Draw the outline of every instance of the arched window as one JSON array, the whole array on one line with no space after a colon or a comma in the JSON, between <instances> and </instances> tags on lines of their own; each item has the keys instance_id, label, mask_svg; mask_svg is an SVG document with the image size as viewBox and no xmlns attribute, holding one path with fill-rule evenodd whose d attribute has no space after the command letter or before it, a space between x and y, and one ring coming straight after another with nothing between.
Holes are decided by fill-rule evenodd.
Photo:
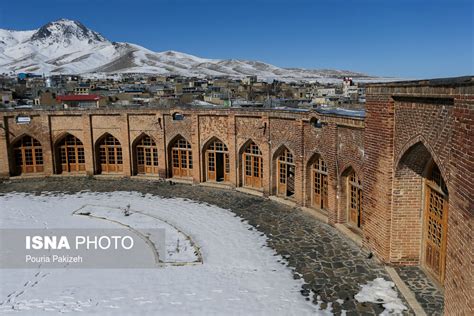
<instances>
[{"instance_id":1,"label":"arched window","mask_svg":"<svg viewBox=\"0 0 474 316\"><path fill-rule=\"evenodd\" d=\"M40 142L31 136L26 135L14 143L13 147L13 151L15 162L15 174L20 175L26 173L38 173L44 171L43 161L43 157L42 148Z\"/></svg>"},{"instance_id":2,"label":"arched window","mask_svg":"<svg viewBox=\"0 0 474 316\"><path fill-rule=\"evenodd\" d=\"M108 134L102 138L99 143L99 150L100 172L103 173L114 173L123 171L123 165L122 150L120 142L116 138L109 134Z\"/></svg>"},{"instance_id":3,"label":"arched window","mask_svg":"<svg viewBox=\"0 0 474 316\"><path fill-rule=\"evenodd\" d=\"M319 156L312 166L312 203L313 207L321 209L326 209L328 205L328 171L327 166L324 160Z\"/></svg>"},{"instance_id":4,"label":"arched window","mask_svg":"<svg viewBox=\"0 0 474 316\"><path fill-rule=\"evenodd\" d=\"M349 207L349 223L359 228L362 226L362 200L363 196L362 185L361 181L355 171L351 171L347 179L348 183L347 183L349 195L348 205Z\"/></svg>"},{"instance_id":5,"label":"arched window","mask_svg":"<svg viewBox=\"0 0 474 316\"><path fill-rule=\"evenodd\" d=\"M210 143L205 152L206 166L205 170L207 170L206 179L209 181L229 181L230 168L229 153L227 147L224 143L219 140L215 140Z\"/></svg>"},{"instance_id":6,"label":"arched window","mask_svg":"<svg viewBox=\"0 0 474 316\"><path fill-rule=\"evenodd\" d=\"M69 134L65 137L64 137L58 145L59 151L60 164L59 168L58 173L63 173L85 171L85 159L84 148L83 144L79 139L72 135Z\"/></svg>"},{"instance_id":7,"label":"arched window","mask_svg":"<svg viewBox=\"0 0 474 316\"><path fill-rule=\"evenodd\" d=\"M248 187L261 188L263 184L263 162L262 153L257 145L252 141L246 148L243 154L244 174L244 181L243 185Z\"/></svg>"},{"instance_id":8,"label":"arched window","mask_svg":"<svg viewBox=\"0 0 474 316\"><path fill-rule=\"evenodd\" d=\"M295 165L293 156L289 150L285 148L278 158L277 165L278 174L277 191L278 195L290 196L294 195L295 191Z\"/></svg>"},{"instance_id":9,"label":"arched window","mask_svg":"<svg viewBox=\"0 0 474 316\"><path fill-rule=\"evenodd\" d=\"M137 142L135 149L136 154L137 170L137 174L158 174L158 150L155 142L150 136L146 135Z\"/></svg>"},{"instance_id":10,"label":"arched window","mask_svg":"<svg viewBox=\"0 0 474 316\"><path fill-rule=\"evenodd\" d=\"M192 170L193 166L191 144L187 140L181 137L176 140L172 145L171 151L172 165L172 177L192 177Z\"/></svg>"},{"instance_id":11,"label":"arched window","mask_svg":"<svg viewBox=\"0 0 474 316\"><path fill-rule=\"evenodd\" d=\"M446 249L447 231L447 222L449 205L447 188L440 171L436 164L433 164L428 170L427 178L425 182L426 186L425 193L424 236L424 263L426 268L442 283L444 282Z\"/></svg>"},{"instance_id":12,"label":"arched window","mask_svg":"<svg viewBox=\"0 0 474 316\"><path fill-rule=\"evenodd\" d=\"M179 112L176 112L172 114L172 117L174 121L179 121L184 120L184 116L183 114Z\"/></svg>"}]
</instances>

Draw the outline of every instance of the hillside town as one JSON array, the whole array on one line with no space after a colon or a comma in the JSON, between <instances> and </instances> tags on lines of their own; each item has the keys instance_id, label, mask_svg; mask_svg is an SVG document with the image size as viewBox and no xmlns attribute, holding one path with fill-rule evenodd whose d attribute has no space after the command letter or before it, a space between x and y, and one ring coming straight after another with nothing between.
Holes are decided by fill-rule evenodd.
<instances>
[{"instance_id":1,"label":"hillside town","mask_svg":"<svg viewBox=\"0 0 474 316\"><path fill-rule=\"evenodd\" d=\"M38 108L51 109L119 107L165 107L182 106L205 107L246 107L269 108L297 108L308 109L320 107L360 109L365 102L365 83L355 83L350 77L342 77L339 82L330 83L310 82L284 82L275 80L271 82L262 81L256 76L247 76L241 79L222 77L197 78L174 75L162 76L139 74L110 75L102 79L90 78L79 75L55 75L47 76L30 73L20 73L16 75L0 75L0 108Z\"/></svg>"}]
</instances>

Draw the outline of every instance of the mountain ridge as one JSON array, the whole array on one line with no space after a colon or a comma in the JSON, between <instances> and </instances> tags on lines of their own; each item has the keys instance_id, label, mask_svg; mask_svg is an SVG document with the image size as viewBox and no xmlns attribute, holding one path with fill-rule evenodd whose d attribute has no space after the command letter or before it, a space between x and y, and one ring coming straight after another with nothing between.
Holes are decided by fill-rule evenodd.
<instances>
[{"instance_id":1,"label":"mountain ridge","mask_svg":"<svg viewBox=\"0 0 474 316\"><path fill-rule=\"evenodd\" d=\"M178 75L204 77L209 76L219 76L240 78L250 75L255 75L264 80L301 81L311 81L315 80L328 81L347 76L358 78L376 78L359 72L343 70L324 69L284 68L275 66L261 61L234 59L209 59L171 50L160 52L155 52L136 44L110 41L99 33L88 28L78 21L66 19L62 19L45 24L36 30L22 31L0 29L0 73L32 72L50 74L125 73L149 73L163 75Z\"/></svg>"}]
</instances>

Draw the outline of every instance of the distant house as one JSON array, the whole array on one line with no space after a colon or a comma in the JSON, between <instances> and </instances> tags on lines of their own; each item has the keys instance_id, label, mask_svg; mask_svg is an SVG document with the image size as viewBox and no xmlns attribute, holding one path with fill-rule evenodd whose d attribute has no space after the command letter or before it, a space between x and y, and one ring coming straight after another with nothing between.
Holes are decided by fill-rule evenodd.
<instances>
[{"instance_id":1,"label":"distant house","mask_svg":"<svg viewBox=\"0 0 474 316\"><path fill-rule=\"evenodd\" d=\"M9 105L13 100L13 95L12 91L8 89L3 89L5 90L0 90L0 103L7 105Z\"/></svg>"},{"instance_id":2,"label":"distant house","mask_svg":"<svg viewBox=\"0 0 474 316\"><path fill-rule=\"evenodd\" d=\"M101 97L97 95L64 95L60 96L56 96L58 97L56 98L58 102L64 105L64 108L97 108L101 105L100 104Z\"/></svg>"}]
</instances>

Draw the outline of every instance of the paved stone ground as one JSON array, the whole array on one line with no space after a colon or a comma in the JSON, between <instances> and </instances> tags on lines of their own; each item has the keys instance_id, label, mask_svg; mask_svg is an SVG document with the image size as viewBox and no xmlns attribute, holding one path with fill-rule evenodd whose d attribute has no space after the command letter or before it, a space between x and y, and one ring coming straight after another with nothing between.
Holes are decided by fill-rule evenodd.
<instances>
[{"instance_id":1,"label":"paved stone ground","mask_svg":"<svg viewBox=\"0 0 474 316\"><path fill-rule=\"evenodd\" d=\"M43 191L77 192L83 190L102 192L117 191L135 191L154 194L165 198L180 197L211 204L231 210L268 237L268 244L287 260L288 266L294 270L294 278L303 277L305 282L300 292L309 300L310 289L325 302L333 302L333 311L337 314L346 309L348 315L378 315L384 310L380 304L358 303L353 297L360 289L360 285L379 277L391 280L383 266L355 245L334 228L297 209L266 199L241 193L237 191L179 184L172 185L167 182L154 182L130 179L122 180L97 180L86 178L48 178L46 179L36 179L7 181L0 184L0 194L13 191L39 193ZM336 299L343 299L343 304L336 303ZM410 310L407 314L413 314Z\"/></svg>"},{"instance_id":2,"label":"paved stone ground","mask_svg":"<svg viewBox=\"0 0 474 316\"><path fill-rule=\"evenodd\" d=\"M418 301L428 315L443 315L444 305L444 294L440 290L426 275L419 267L409 267L395 267L396 271L415 295Z\"/></svg>"}]
</instances>

